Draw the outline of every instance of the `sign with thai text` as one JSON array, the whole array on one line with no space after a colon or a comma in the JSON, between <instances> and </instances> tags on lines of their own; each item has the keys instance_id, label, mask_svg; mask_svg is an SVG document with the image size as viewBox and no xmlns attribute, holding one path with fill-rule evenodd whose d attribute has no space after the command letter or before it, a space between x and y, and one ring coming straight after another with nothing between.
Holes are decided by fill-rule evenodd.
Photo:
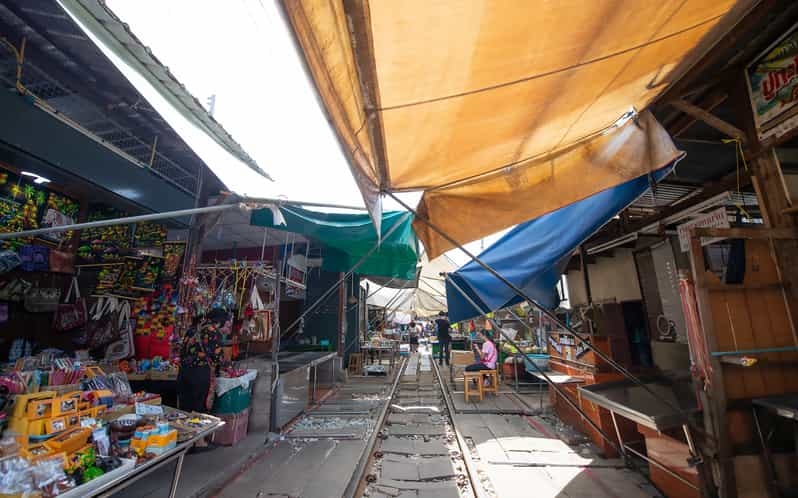
<instances>
[{"instance_id":1,"label":"sign with thai text","mask_svg":"<svg viewBox=\"0 0 798 498\"><path fill-rule=\"evenodd\" d=\"M760 140L781 135L798 126L798 30L794 26L790 31L772 45L747 68L747 81L754 119Z\"/></svg>"},{"instance_id":2,"label":"sign with thai text","mask_svg":"<svg viewBox=\"0 0 798 498\"><path fill-rule=\"evenodd\" d=\"M730 228L728 215L725 207L720 207L708 213L703 214L689 222L682 224L677 227L677 231L682 252L688 252L690 245L690 229L695 228ZM701 245L703 246L723 240L725 238L719 238L701 237Z\"/></svg>"}]
</instances>

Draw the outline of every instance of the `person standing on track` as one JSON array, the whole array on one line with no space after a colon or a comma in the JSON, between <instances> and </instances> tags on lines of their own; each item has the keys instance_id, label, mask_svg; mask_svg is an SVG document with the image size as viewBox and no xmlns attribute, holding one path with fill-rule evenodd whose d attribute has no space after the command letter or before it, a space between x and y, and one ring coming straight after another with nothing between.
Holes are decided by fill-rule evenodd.
<instances>
[{"instance_id":1,"label":"person standing on track","mask_svg":"<svg viewBox=\"0 0 798 498\"><path fill-rule=\"evenodd\" d=\"M441 311L439 314L439 318L435 321L436 330L436 334L440 349L438 361L439 365L443 365L444 360L447 366L449 365L450 347L451 338L450 331L450 325L445 312Z\"/></svg>"},{"instance_id":2,"label":"person standing on track","mask_svg":"<svg viewBox=\"0 0 798 498\"><path fill-rule=\"evenodd\" d=\"M418 328L416 323L411 321L408 327L409 341L410 348L411 352L418 352L419 337Z\"/></svg>"}]
</instances>

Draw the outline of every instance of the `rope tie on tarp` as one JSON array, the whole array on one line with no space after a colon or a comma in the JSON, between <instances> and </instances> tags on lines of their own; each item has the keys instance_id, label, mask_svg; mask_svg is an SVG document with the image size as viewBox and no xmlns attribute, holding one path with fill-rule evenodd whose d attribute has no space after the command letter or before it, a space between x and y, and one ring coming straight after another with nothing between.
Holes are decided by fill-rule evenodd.
<instances>
[{"instance_id":1,"label":"rope tie on tarp","mask_svg":"<svg viewBox=\"0 0 798 498\"><path fill-rule=\"evenodd\" d=\"M735 164L737 193L741 195L741 186L740 167L741 163L746 173L748 170L748 165L745 157L742 140L739 138L721 139L722 144L734 144L735 150ZM753 218L738 201L734 203L734 204L741 213L749 219Z\"/></svg>"}]
</instances>

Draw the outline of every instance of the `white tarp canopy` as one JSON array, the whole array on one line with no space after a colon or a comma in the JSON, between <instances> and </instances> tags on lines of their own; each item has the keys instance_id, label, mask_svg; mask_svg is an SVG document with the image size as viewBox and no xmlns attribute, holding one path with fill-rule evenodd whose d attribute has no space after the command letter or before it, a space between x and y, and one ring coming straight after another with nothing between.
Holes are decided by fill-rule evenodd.
<instances>
[{"instance_id":1,"label":"white tarp canopy","mask_svg":"<svg viewBox=\"0 0 798 498\"><path fill-rule=\"evenodd\" d=\"M442 311L446 311L446 294L444 278L440 274L454 271L457 267L445 254L431 261L425 255L422 255L421 269L417 287L409 289L394 289L380 286L373 282L369 282L369 290L370 294L367 301L368 305L400 311L406 313L410 313L417 317L431 317Z\"/></svg>"}]
</instances>

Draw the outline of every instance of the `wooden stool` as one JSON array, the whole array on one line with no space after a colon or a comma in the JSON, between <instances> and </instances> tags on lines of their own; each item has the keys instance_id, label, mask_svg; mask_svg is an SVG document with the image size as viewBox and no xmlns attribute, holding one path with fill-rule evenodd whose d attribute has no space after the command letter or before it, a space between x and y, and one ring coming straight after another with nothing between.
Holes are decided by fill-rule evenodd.
<instances>
[{"instance_id":1,"label":"wooden stool","mask_svg":"<svg viewBox=\"0 0 798 498\"><path fill-rule=\"evenodd\" d=\"M485 370L478 372L483 375L482 377L489 380L490 384L489 386L484 386L484 382L480 382L483 392L491 392L498 396L498 374L497 370Z\"/></svg>"},{"instance_id":2,"label":"wooden stool","mask_svg":"<svg viewBox=\"0 0 798 498\"><path fill-rule=\"evenodd\" d=\"M363 357L362 353L351 353L349 357L348 368L348 372L351 374L361 375L363 368Z\"/></svg>"},{"instance_id":3,"label":"wooden stool","mask_svg":"<svg viewBox=\"0 0 798 498\"><path fill-rule=\"evenodd\" d=\"M483 400L482 372L479 371L475 372L464 372L464 392L465 402L469 401L470 396L478 396L480 402ZM472 381L476 381L476 387L474 386Z\"/></svg>"}]
</instances>

